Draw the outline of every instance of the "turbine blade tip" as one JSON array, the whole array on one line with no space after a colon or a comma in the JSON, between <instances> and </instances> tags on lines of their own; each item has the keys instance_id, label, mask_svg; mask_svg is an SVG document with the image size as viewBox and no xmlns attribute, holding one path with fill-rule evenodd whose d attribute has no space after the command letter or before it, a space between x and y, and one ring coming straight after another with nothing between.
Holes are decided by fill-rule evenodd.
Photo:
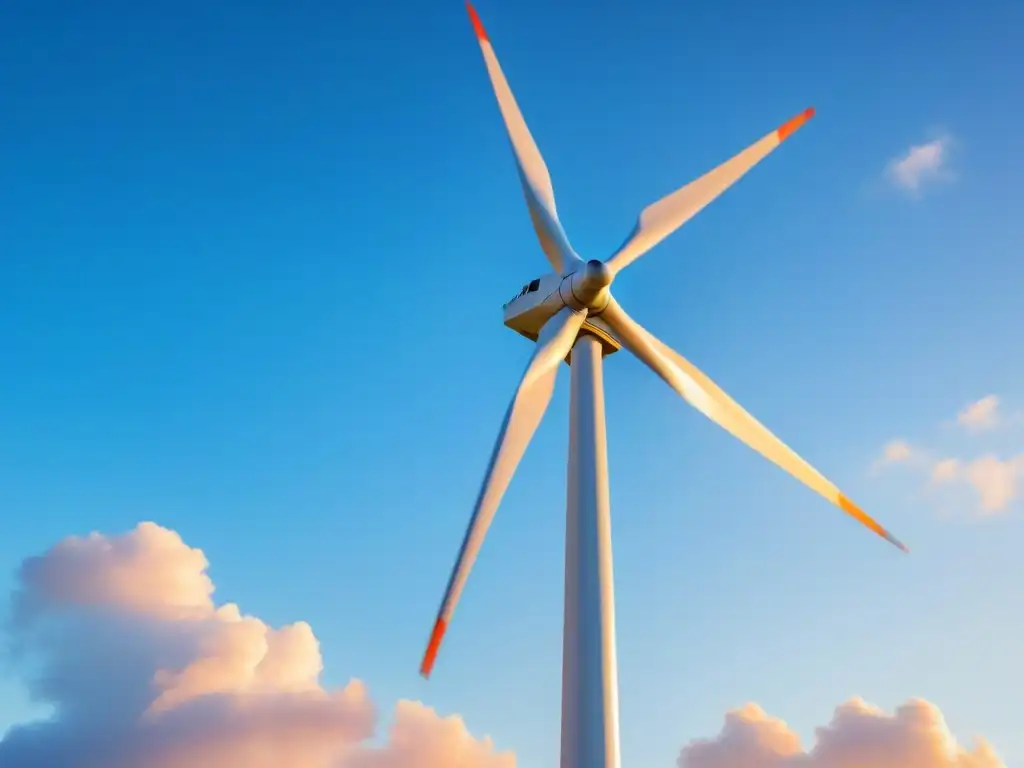
<instances>
[{"instance_id":1,"label":"turbine blade tip","mask_svg":"<svg viewBox=\"0 0 1024 768\"><path fill-rule=\"evenodd\" d=\"M444 618L440 617L436 621L432 631L429 643L420 667L420 673L425 679L429 679L432 670L443 638L447 628L447 623Z\"/></svg>"},{"instance_id":2,"label":"turbine blade tip","mask_svg":"<svg viewBox=\"0 0 1024 768\"><path fill-rule=\"evenodd\" d=\"M799 114L791 118L777 129L777 133L779 141L784 141L808 121L815 116L816 112L815 108L811 106Z\"/></svg>"},{"instance_id":3,"label":"turbine blade tip","mask_svg":"<svg viewBox=\"0 0 1024 768\"><path fill-rule=\"evenodd\" d=\"M873 519L855 504L846 496L840 493L838 499L838 505L843 511L892 544L909 555L909 548Z\"/></svg>"},{"instance_id":4,"label":"turbine blade tip","mask_svg":"<svg viewBox=\"0 0 1024 768\"><path fill-rule=\"evenodd\" d=\"M489 41L488 35L476 10L472 3L468 2L466 4L468 13L476 35L479 41Z\"/></svg>"}]
</instances>

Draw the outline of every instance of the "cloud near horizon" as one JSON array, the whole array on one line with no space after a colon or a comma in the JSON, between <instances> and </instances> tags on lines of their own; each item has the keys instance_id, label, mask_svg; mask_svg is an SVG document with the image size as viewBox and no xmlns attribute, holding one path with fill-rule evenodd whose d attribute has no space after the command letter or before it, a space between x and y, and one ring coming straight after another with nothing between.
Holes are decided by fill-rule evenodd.
<instances>
[{"instance_id":1,"label":"cloud near horizon","mask_svg":"<svg viewBox=\"0 0 1024 768\"><path fill-rule=\"evenodd\" d=\"M386 741L379 747L367 743L377 727L377 714L365 685L357 680L330 691L318 681L323 666L318 642L307 622L298 622L275 630L230 602L217 606L204 552L189 546L174 531L146 522L123 534L65 538L41 555L27 558L19 569L6 629L11 653L34 701L53 707L51 718L15 726L0 738L0 765L16 768L279 768L516 768L515 755L497 751L489 739L474 739L459 716L442 717L422 703L401 700L395 707ZM818 729L817 746L803 753L798 737L783 723L752 704L726 715L725 726L717 737L692 742L680 752L677 768L849 768L869 764L874 768L1007 768L984 741L970 751L957 747L936 706L913 699L890 717L856 699L839 707L829 727Z\"/></svg>"},{"instance_id":2,"label":"cloud near horizon","mask_svg":"<svg viewBox=\"0 0 1024 768\"><path fill-rule=\"evenodd\" d=\"M805 751L797 734L783 721L767 714L757 704L750 704L726 714L723 728L716 738L695 741L683 748L677 760L677 768L1004 768L1005 764L989 743L979 739L969 750L959 745L948 728L940 710L928 701L911 699L890 715L857 697L836 708L830 724L816 729L816 742L811 750Z\"/></svg>"},{"instance_id":3,"label":"cloud near horizon","mask_svg":"<svg viewBox=\"0 0 1024 768\"><path fill-rule=\"evenodd\" d=\"M948 135L923 144L911 146L905 153L890 161L886 168L886 175L894 185L908 193L918 194L926 184L948 177L948 158L951 141Z\"/></svg>"},{"instance_id":4,"label":"cloud near horizon","mask_svg":"<svg viewBox=\"0 0 1024 768\"><path fill-rule=\"evenodd\" d=\"M1024 452L1003 458L990 451L971 459L967 459L944 455L912 445L901 438L888 442L872 465L874 471L894 466L903 466L919 471L924 477L928 488L935 489L946 487L965 487L971 489L977 497L978 511L985 515L1004 512L1017 498L1020 487L1024 480ZM988 395L964 406L956 415L955 424L967 432L976 435L994 430L1020 420L1018 415L1007 416L1001 409L1001 399L996 395Z\"/></svg>"},{"instance_id":5,"label":"cloud near horizon","mask_svg":"<svg viewBox=\"0 0 1024 768\"><path fill-rule=\"evenodd\" d=\"M515 768L514 755L496 751L489 740L474 740L459 717L443 718L419 702L403 701L396 706L387 742L380 748L365 744L374 732L378 716L364 684L356 679L333 691L321 686L322 659L317 639L305 621L274 629L230 603L216 607L204 552L186 545L177 533L152 523L144 523L120 536L67 537L42 555L24 560L12 600L8 632L16 665L34 673L25 681L33 700L53 707L51 719L12 727L0 741L0 765L22 768L280 768Z\"/></svg>"}]
</instances>

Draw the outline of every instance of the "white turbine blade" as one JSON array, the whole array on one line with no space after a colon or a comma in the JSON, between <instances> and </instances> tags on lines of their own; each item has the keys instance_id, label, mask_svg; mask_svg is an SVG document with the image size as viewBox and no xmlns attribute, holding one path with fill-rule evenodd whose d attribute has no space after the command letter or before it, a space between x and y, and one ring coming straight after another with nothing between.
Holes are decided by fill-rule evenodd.
<instances>
[{"instance_id":1,"label":"white turbine blade","mask_svg":"<svg viewBox=\"0 0 1024 768\"><path fill-rule=\"evenodd\" d=\"M493 517L515 471L547 408L553 393L558 367L571 349L586 316L586 311L576 312L569 308L564 308L545 324L538 339L534 354L526 369L509 406L492 454L469 525L442 601L420 671L424 677L429 677L442 639Z\"/></svg>"},{"instance_id":2,"label":"white turbine blade","mask_svg":"<svg viewBox=\"0 0 1024 768\"><path fill-rule=\"evenodd\" d=\"M467 2L468 12L475 31L515 156L521 182L532 222L543 251L556 271L565 273L570 265L581 260L573 250L557 216L554 193L548 169L542 156L526 124L496 56L487 34L474 7Z\"/></svg>"},{"instance_id":3,"label":"white turbine blade","mask_svg":"<svg viewBox=\"0 0 1024 768\"><path fill-rule=\"evenodd\" d=\"M612 299L601 316L623 344L686 400L704 415L867 527L904 551L909 551L902 543L856 505L832 483L747 412L694 365L672 350L637 323Z\"/></svg>"},{"instance_id":4,"label":"white turbine blade","mask_svg":"<svg viewBox=\"0 0 1024 768\"><path fill-rule=\"evenodd\" d=\"M608 261L608 265L614 274L634 261L675 231L725 191L798 129L814 115L813 107L797 115L741 152L701 177L645 208L641 213L633 231L626 241Z\"/></svg>"}]
</instances>

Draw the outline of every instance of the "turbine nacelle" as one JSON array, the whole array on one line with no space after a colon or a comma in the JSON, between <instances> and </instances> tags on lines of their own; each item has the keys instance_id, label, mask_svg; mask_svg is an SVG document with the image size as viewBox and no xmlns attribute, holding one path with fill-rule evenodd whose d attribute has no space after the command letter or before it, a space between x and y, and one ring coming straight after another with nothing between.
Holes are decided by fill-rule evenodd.
<instances>
[{"instance_id":1,"label":"turbine nacelle","mask_svg":"<svg viewBox=\"0 0 1024 768\"><path fill-rule=\"evenodd\" d=\"M566 308L578 312L588 311L579 333L590 332L601 340L606 355L617 351L621 346L609 327L600 319L600 313L611 301L609 286L614 276L606 264L597 260L586 262L580 260L575 263L577 269L567 274L549 273L524 285L518 293L504 305L504 324L532 341L536 342L544 325L559 312Z\"/></svg>"}]
</instances>

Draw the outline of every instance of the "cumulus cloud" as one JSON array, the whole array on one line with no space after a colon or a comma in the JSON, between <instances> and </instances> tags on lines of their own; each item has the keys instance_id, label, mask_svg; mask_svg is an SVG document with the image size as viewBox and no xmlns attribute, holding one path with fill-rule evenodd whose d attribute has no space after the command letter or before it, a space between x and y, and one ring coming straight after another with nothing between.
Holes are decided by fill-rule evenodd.
<instances>
[{"instance_id":1,"label":"cumulus cloud","mask_svg":"<svg viewBox=\"0 0 1024 768\"><path fill-rule=\"evenodd\" d=\"M496 754L490 739L476 740L467 731L461 718L454 716L441 719L431 710L418 703L403 701L398 704L387 746L377 749L361 749L342 762L341 768L514 768L515 760L511 753Z\"/></svg>"},{"instance_id":2,"label":"cumulus cloud","mask_svg":"<svg viewBox=\"0 0 1024 768\"><path fill-rule=\"evenodd\" d=\"M1003 511L1017 496L1019 482L1024 478L1024 453L1010 459L1002 460L992 454L987 454L966 464L960 475L978 494L982 509L988 513Z\"/></svg>"},{"instance_id":3,"label":"cumulus cloud","mask_svg":"<svg viewBox=\"0 0 1024 768\"><path fill-rule=\"evenodd\" d=\"M1006 768L1005 764L987 741L979 740L968 748L959 744L950 731L940 710L928 701L913 698L891 714L856 698L837 707L830 724L816 729L815 744L808 750L804 749L798 736L784 721L769 715L757 705L751 704L727 714L723 728L715 738L694 741L683 748L676 762L677 768L868 768Z\"/></svg>"},{"instance_id":4,"label":"cumulus cloud","mask_svg":"<svg viewBox=\"0 0 1024 768\"><path fill-rule=\"evenodd\" d=\"M375 730L376 712L365 686L358 679L331 691L319 683L322 661L319 645L308 623L300 622L276 629L228 604L215 605L204 552L186 545L177 533L146 522L120 536L68 537L40 556L28 558L20 568L7 628L10 649L21 670L32 670L25 680L33 700L53 708L50 719L15 726L0 739L0 764L24 768L210 768L226 766L316 768L515 768L514 755L496 751L490 740L474 740L459 717L442 718L422 704L406 701L397 704L387 742L378 748L365 743Z\"/></svg>"},{"instance_id":5,"label":"cumulus cloud","mask_svg":"<svg viewBox=\"0 0 1024 768\"><path fill-rule=\"evenodd\" d=\"M188 546L174 531L144 522L124 535L69 537L42 554L25 560L18 572L6 632L15 657L34 700L53 708L49 719L15 726L0 739L0 765L16 768L382 768L516 768L513 754L497 751L490 739L475 739L458 716L442 717L420 702L398 702L385 740L379 745L368 744L378 720L366 687L356 679L332 691L319 682L322 660L316 636L304 621L274 629L230 603L216 604L204 552ZM691 742L679 753L677 768L1007 768L984 741L968 749L957 744L937 708L923 701L910 701L891 716L856 699L837 708L831 723L817 731L816 744L807 752L788 725L752 704L726 715L723 731L715 738Z\"/></svg>"},{"instance_id":6,"label":"cumulus cloud","mask_svg":"<svg viewBox=\"0 0 1024 768\"><path fill-rule=\"evenodd\" d=\"M970 489L977 498L979 512L986 514L995 514L1007 510L1018 497L1021 484L1024 480L1024 453L1007 458L1001 458L992 452L970 460L964 460L951 457L929 458L925 466L931 488L946 487L958 487Z\"/></svg>"},{"instance_id":7,"label":"cumulus cloud","mask_svg":"<svg viewBox=\"0 0 1024 768\"><path fill-rule=\"evenodd\" d=\"M965 483L975 490L982 511L989 514L1005 510L1017 498L1020 483L1024 478L1024 453L1009 459L1000 459L993 454L988 454L969 462L962 462L955 459L943 459L935 463L931 477L932 483L936 485L947 483Z\"/></svg>"},{"instance_id":8,"label":"cumulus cloud","mask_svg":"<svg viewBox=\"0 0 1024 768\"><path fill-rule=\"evenodd\" d=\"M989 395L968 405L957 414L957 423L969 430L976 431L991 429L997 426L1000 420L999 407L999 398L995 395Z\"/></svg>"},{"instance_id":9,"label":"cumulus cloud","mask_svg":"<svg viewBox=\"0 0 1024 768\"><path fill-rule=\"evenodd\" d=\"M948 158L950 146L950 137L941 137L924 144L911 146L905 153L890 161L886 169L886 175L898 187L910 193L918 193L926 184L948 176Z\"/></svg>"}]
</instances>

